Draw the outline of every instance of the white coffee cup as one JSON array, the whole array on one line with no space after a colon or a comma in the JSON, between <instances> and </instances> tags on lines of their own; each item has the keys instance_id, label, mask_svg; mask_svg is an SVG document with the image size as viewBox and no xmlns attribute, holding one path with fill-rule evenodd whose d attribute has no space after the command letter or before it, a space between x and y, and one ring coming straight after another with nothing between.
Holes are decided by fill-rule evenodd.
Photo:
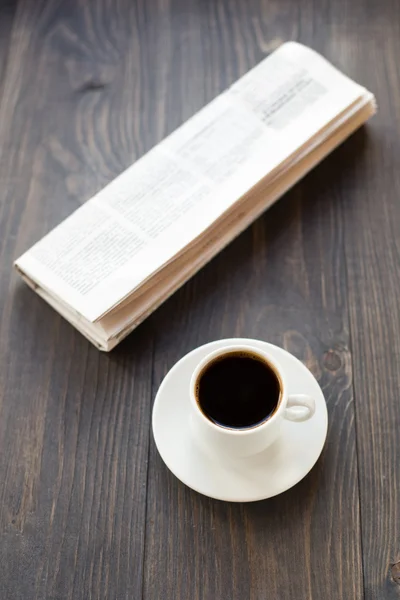
<instances>
[{"instance_id":1,"label":"white coffee cup","mask_svg":"<svg viewBox=\"0 0 400 600\"><path fill-rule=\"evenodd\" d=\"M236 457L244 457L259 453L275 442L280 432L283 419L300 422L310 419L315 411L315 402L312 397L302 394L289 394L287 376L277 361L268 353L250 345L228 345L212 352L199 362L192 375L190 385L191 421L192 434L197 437L198 441L210 451L220 452ZM242 429L231 428L219 425L209 419L200 407L197 396L198 381L208 366L217 359L228 354L245 353L256 357L267 364L274 372L278 379L280 386L280 393L276 408L271 415L266 417L262 422L250 427Z\"/></svg>"}]
</instances>

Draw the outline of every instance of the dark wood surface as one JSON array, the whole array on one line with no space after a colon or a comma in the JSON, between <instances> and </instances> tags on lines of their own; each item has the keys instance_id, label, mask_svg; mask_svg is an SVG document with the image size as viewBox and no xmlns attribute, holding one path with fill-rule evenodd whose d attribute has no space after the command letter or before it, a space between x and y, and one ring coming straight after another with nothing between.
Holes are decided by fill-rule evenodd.
<instances>
[{"instance_id":1,"label":"dark wood surface","mask_svg":"<svg viewBox=\"0 0 400 600\"><path fill-rule=\"evenodd\" d=\"M400 203L400 6L397 1L347 0L264 0L69 0L9 0L0 5L0 599L265 600L339 599L394 600L400 597ZM186 285L108 356L98 352L42 301L21 284L11 268L12 260L118 173L285 40L293 39L310 45L378 95L379 113L365 130L359 131ZM326 395L330 420L327 444L317 465L299 485L277 498L252 504L234 504L210 500L186 488L170 474L157 454L150 430L151 405L158 386L168 369L190 349L214 339L233 336L256 337L281 345L299 357L317 377Z\"/></svg>"}]
</instances>

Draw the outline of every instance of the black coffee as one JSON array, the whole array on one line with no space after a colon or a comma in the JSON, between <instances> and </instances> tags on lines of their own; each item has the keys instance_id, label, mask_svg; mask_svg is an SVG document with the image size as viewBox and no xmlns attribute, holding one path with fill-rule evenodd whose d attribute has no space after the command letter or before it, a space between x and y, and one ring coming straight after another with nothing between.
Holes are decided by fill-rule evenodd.
<instances>
[{"instance_id":1,"label":"black coffee","mask_svg":"<svg viewBox=\"0 0 400 600\"><path fill-rule=\"evenodd\" d=\"M217 358L203 369L197 381L196 389L197 401L203 413L213 422L223 427L239 429L254 427L267 419L276 409L280 399L281 387L277 374L266 362L256 355L244 352L231 352Z\"/></svg>"}]
</instances>

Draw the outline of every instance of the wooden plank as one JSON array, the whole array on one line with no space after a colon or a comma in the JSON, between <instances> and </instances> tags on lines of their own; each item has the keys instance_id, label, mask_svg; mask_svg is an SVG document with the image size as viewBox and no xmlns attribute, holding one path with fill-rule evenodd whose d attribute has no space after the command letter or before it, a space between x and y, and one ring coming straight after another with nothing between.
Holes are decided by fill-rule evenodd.
<instances>
[{"instance_id":1,"label":"wooden plank","mask_svg":"<svg viewBox=\"0 0 400 600\"><path fill-rule=\"evenodd\" d=\"M400 193L400 72L398 58L400 51L399 32L400 8L397 2L383 2L378 14L371 8L365 14L363 27L353 43L335 44L335 52L340 60L370 88L376 92L379 110L359 148L355 150L358 156L356 172L343 180L340 192L344 200L345 242L352 340L359 472L365 593L365 600L394 600L400 598L400 421L399 400L400 378L400 331L399 308L400 281L399 258L400 207L398 198ZM351 40L352 28L342 22L341 39ZM362 4L358 1L358 13Z\"/></svg>"},{"instance_id":2,"label":"wooden plank","mask_svg":"<svg viewBox=\"0 0 400 600\"><path fill-rule=\"evenodd\" d=\"M142 84L147 77L146 58L139 50L139 16L129 2L118 2L107 15L107 2L69 2L67 6L52 2L23 0L19 5L13 29L1 105L0 313L0 597L14 599L71 598L141 598L152 353L152 332L146 324L112 356L101 354L12 274L12 260L127 165L153 142L144 132L152 103L150 86Z\"/></svg>"},{"instance_id":3,"label":"wooden plank","mask_svg":"<svg viewBox=\"0 0 400 600\"><path fill-rule=\"evenodd\" d=\"M304 481L280 497L263 502L239 505L210 500L188 489L169 473L151 441L149 466L144 595L145 600L187 598L205 599L220 598L257 600L267 597L283 599L314 598L338 599L363 597L356 451L346 288L343 246L343 204L339 195L344 156L350 174L355 163L348 156L357 146L357 137L328 159L172 298L150 319L157 334L155 353L153 396L165 373L184 354L199 345L215 339L236 336L261 338L285 347L305 362L320 381L328 402L330 425L326 448L318 464ZM195 86L206 90L208 100L228 83L226 73L232 79L251 66L278 40L288 38L296 25L278 5L262 6L257 2L227 3L198 4L182 16L177 2L171 7L170 20L174 26L175 9L180 18L169 34L181 51L178 64L168 57L172 96L168 113L175 119L178 107L196 104L195 90L191 102L182 91L187 72L196 73ZM267 43L266 23L272 23L274 39ZM213 62L201 60L209 48L213 53ZM313 10L307 2L300 15ZM313 44L312 34L304 41Z\"/></svg>"}]
</instances>

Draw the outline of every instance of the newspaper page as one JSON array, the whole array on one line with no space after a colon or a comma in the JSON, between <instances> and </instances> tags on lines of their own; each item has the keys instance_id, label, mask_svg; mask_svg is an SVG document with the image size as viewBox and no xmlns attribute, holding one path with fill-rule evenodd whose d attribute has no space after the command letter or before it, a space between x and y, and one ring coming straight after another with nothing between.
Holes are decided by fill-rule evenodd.
<instances>
[{"instance_id":1,"label":"newspaper page","mask_svg":"<svg viewBox=\"0 0 400 600\"><path fill-rule=\"evenodd\" d=\"M273 176L282 164L297 153L344 111L367 94L366 90L343 75L315 52L294 42L284 45L241 78L228 89L103 189L16 261L16 266L30 278L88 320L94 322L123 300L169 262L219 218L230 210L243 195L269 174Z\"/></svg>"},{"instance_id":2,"label":"newspaper page","mask_svg":"<svg viewBox=\"0 0 400 600\"><path fill-rule=\"evenodd\" d=\"M160 271L151 281L140 288L134 298L111 313L102 318L99 323L105 339L121 338L121 333L125 335L127 328L131 330L143 320L144 316L151 312L187 280L191 277L278 198L291 187L347 137L357 129L373 114L374 108L370 104L359 107L349 122L345 122L325 141L291 167L285 176L278 179L248 196L238 211L232 211L220 222L186 250L170 265Z\"/></svg>"}]
</instances>

